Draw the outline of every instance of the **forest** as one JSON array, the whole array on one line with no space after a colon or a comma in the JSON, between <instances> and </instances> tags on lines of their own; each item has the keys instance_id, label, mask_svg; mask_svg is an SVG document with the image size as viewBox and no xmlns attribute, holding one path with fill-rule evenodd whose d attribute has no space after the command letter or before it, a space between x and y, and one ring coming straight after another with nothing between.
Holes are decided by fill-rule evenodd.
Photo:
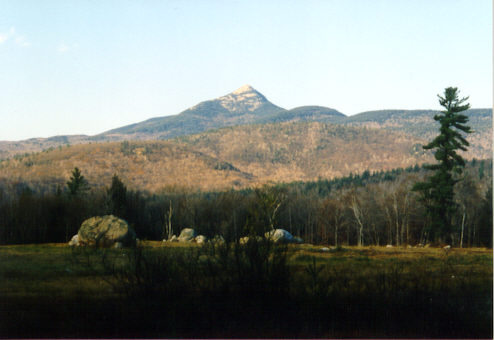
<instances>
[{"instance_id":1,"label":"forest","mask_svg":"<svg viewBox=\"0 0 494 340\"><path fill-rule=\"evenodd\" d=\"M194 228L200 234L210 237L219 234L231 242L254 231L262 233L263 228L271 223L277 228L283 228L310 244L343 245L377 245L410 246L425 245L434 241L430 233L430 222L418 193L412 190L413 185L430 175L430 171L418 166L402 169L357 174L339 178L306 182L278 183L249 189L214 192L196 191L170 186L157 193L128 189L116 173L106 187L90 187L81 170L76 176L82 182L74 189L74 171L71 178L67 178L67 185L52 191L38 187L34 189L23 183L0 183L0 244L18 244L60 242L68 242L85 219L94 216L112 214L124 219L132 226L141 240L161 240L165 238L165 225L170 217L174 235L179 233L184 228ZM453 220L454 227L451 233L451 247L492 247L492 160L473 160L467 164L461 181L455 187L454 197L457 208Z\"/></svg>"}]
</instances>

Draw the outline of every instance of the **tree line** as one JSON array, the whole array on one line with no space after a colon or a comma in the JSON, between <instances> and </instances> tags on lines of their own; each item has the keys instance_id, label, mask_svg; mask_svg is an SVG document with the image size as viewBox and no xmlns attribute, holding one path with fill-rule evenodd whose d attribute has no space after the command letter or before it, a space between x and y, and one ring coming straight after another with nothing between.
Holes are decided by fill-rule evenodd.
<instances>
[{"instance_id":1,"label":"tree line","mask_svg":"<svg viewBox=\"0 0 494 340\"><path fill-rule=\"evenodd\" d=\"M440 104L445 109L433 117L440 125L438 136L422 148L433 151L437 163L384 173L372 173L365 171L361 174L333 180L270 186L240 191L197 193L169 190L159 194L148 195L128 189L116 174L109 188L90 191L89 184L76 166L64 190L59 186L54 194L35 194L31 188L21 185L7 192L0 186L0 243L66 242L77 230L83 219L96 215L113 214L127 220L141 238L150 239L168 238L186 227L195 228L199 233L211 237L219 233L229 240L235 240L247 234L263 235L267 231L281 227L311 243L370 245L405 245L433 243L460 246L492 246L492 159L486 176L485 161L472 160L470 168L465 172L466 162L457 151L466 151L469 144L465 136L473 131L466 124L469 118L461 113L470 107L466 98L459 98L459 89L451 87L445 89L443 96L438 95Z\"/></svg>"},{"instance_id":2,"label":"tree line","mask_svg":"<svg viewBox=\"0 0 494 340\"><path fill-rule=\"evenodd\" d=\"M182 228L193 227L198 233L211 237L220 234L230 241L252 233L260 234L272 227L285 229L309 243L335 245L414 245L434 242L431 219L419 192L411 190L415 183L422 181L429 176L427 170L421 167L413 167L406 169L396 169L388 172L364 173L336 179L273 185L260 188L219 192L193 192L170 188L155 194L129 189L116 174L106 188L90 188L81 171L75 168L66 185L52 192L36 191L21 182L14 185L0 184L0 244L60 242L67 242L78 230L83 220L96 215L113 214L128 221L141 239L162 240L172 234L179 234ZM474 160L467 165L462 181L454 187L454 202L459 207L452 218L450 243L454 246L492 246L492 160Z\"/></svg>"}]
</instances>

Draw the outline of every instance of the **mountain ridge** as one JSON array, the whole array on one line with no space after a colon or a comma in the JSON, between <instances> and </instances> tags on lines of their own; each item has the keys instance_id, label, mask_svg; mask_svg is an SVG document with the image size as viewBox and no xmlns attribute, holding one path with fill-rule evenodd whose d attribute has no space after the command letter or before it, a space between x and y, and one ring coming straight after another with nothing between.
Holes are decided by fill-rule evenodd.
<instances>
[{"instance_id":1,"label":"mountain ridge","mask_svg":"<svg viewBox=\"0 0 494 340\"><path fill-rule=\"evenodd\" d=\"M398 132L404 132L410 135L430 140L437 132L438 127L433 120L433 116L440 111L430 110L383 110L367 111L351 116L347 116L335 109L319 106L302 106L287 110L270 102L266 97L250 85L244 85L234 91L211 100L203 101L175 115L150 118L143 121L109 130L93 136L79 135L65 135L46 138L33 138L22 141L0 141L0 159L7 159L19 154L35 152L67 145L101 142L131 140L159 140L172 139L180 136L196 134L210 130L231 126L238 126L250 124L264 124L290 122L321 122L341 125L382 129ZM471 143L469 158L484 158L492 156L492 109L471 109L466 112L470 119L469 124L475 132L468 137Z\"/></svg>"}]
</instances>

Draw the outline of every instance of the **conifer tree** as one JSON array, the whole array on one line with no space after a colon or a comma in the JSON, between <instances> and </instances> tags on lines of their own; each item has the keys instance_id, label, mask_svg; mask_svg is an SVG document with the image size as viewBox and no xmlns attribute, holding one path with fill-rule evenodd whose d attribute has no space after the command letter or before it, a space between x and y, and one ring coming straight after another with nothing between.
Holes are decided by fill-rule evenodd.
<instances>
[{"instance_id":1,"label":"conifer tree","mask_svg":"<svg viewBox=\"0 0 494 340\"><path fill-rule=\"evenodd\" d=\"M430 221L430 231L434 241L450 242L450 235L452 231L452 217L457 208L454 198L454 186L459 180L466 162L456 151L461 150L466 151L469 144L465 138L465 134L472 132L469 126L465 125L468 121L468 117L460 113L469 108L468 97L459 99L457 88L449 87L444 90L444 97L438 95L440 105L446 109L439 114L434 116L434 120L440 122L440 134L422 148L429 150L434 150L434 156L438 163L424 166L426 169L433 170L434 174L424 182L415 183L413 190L422 192L422 199L425 203Z\"/></svg>"},{"instance_id":2,"label":"conifer tree","mask_svg":"<svg viewBox=\"0 0 494 340\"><path fill-rule=\"evenodd\" d=\"M127 194L127 189L125 185L115 173L112 179L112 184L108 191L108 195L110 199L110 209L111 213L121 218L126 218Z\"/></svg>"},{"instance_id":3,"label":"conifer tree","mask_svg":"<svg viewBox=\"0 0 494 340\"><path fill-rule=\"evenodd\" d=\"M79 194L83 193L89 189L88 183L77 167L76 166L72 172L72 175L70 179L67 183L67 186L69 190L69 194L72 196L75 196Z\"/></svg>"}]
</instances>

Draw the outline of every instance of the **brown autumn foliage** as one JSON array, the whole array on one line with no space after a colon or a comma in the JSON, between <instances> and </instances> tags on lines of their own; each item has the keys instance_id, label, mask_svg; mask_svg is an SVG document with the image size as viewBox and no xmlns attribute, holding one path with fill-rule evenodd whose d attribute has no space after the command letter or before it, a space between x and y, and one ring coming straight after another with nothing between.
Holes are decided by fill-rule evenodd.
<instances>
[{"instance_id":1,"label":"brown autumn foliage","mask_svg":"<svg viewBox=\"0 0 494 340\"><path fill-rule=\"evenodd\" d=\"M64 185L74 167L79 167L91 185L106 185L111 182L112 175L117 174L131 188L155 192L170 186L200 190L218 190L247 187L273 182L303 181L343 176L353 173L361 173L365 170L377 171L420 164L431 160L430 155L422 151L422 141L412 137L387 131L363 128L347 127L316 122L312 123L289 123L239 126L221 129L168 141L128 141L85 144L61 147L0 162L0 180L15 182L47 183Z\"/></svg>"}]
</instances>

